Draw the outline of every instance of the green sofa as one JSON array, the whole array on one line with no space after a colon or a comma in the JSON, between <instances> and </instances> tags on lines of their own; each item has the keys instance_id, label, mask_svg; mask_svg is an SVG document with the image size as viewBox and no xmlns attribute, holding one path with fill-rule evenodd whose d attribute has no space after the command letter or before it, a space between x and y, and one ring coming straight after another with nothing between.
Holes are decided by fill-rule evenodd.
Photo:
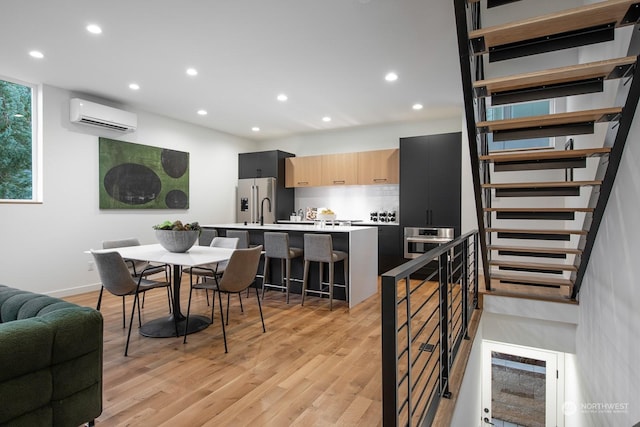
<instances>
[{"instance_id":1,"label":"green sofa","mask_svg":"<svg viewBox=\"0 0 640 427\"><path fill-rule=\"evenodd\" d=\"M83 307L49 296L28 292L0 285L0 425L13 427L62 426L76 427L85 423L93 424L102 411L103 319L99 312L91 308Z\"/></svg>"}]
</instances>

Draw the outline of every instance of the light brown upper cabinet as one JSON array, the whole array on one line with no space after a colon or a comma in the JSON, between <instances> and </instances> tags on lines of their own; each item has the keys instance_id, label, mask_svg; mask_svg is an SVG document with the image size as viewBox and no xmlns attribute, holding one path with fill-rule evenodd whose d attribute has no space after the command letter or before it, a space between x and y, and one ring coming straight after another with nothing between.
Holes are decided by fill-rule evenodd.
<instances>
[{"instance_id":1,"label":"light brown upper cabinet","mask_svg":"<svg viewBox=\"0 0 640 427\"><path fill-rule=\"evenodd\" d=\"M308 156L306 157L290 157L285 159L285 185L287 188L298 187L302 187L321 186L321 171L322 163L321 156Z\"/></svg>"},{"instance_id":2,"label":"light brown upper cabinet","mask_svg":"<svg viewBox=\"0 0 640 427\"><path fill-rule=\"evenodd\" d=\"M358 162L358 157L357 153L342 153L338 154L322 155L322 174L321 185L325 186L336 185L356 185L358 176L357 172Z\"/></svg>"},{"instance_id":3,"label":"light brown upper cabinet","mask_svg":"<svg viewBox=\"0 0 640 427\"><path fill-rule=\"evenodd\" d=\"M386 150L379 150L362 152L358 152L358 184L362 185L383 184L399 184L399 149L388 149Z\"/></svg>"}]
</instances>

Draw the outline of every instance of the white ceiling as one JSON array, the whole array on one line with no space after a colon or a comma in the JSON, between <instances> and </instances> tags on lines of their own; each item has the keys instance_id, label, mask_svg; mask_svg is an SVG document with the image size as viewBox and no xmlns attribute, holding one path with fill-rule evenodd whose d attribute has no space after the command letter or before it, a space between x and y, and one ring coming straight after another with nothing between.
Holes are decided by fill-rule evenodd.
<instances>
[{"instance_id":1,"label":"white ceiling","mask_svg":"<svg viewBox=\"0 0 640 427\"><path fill-rule=\"evenodd\" d=\"M452 0L193 0L179 1L157 0L23 0L3 3L0 30L0 76L64 88L251 139L271 139L311 131L382 123L431 119L461 113L462 100ZM91 23L99 24L104 32L93 36L84 28ZM394 84L384 81L384 75L391 70L398 72L399 78ZM44 52L45 58L38 60L29 56L31 49ZM275 99L279 93L286 93L290 99L283 104ZM197 68L199 76L189 77L185 72L188 67ZM424 110L415 111L410 107L417 102L424 104ZM133 81L142 88L134 92L127 87ZM196 115L198 109L208 110L207 116ZM322 116L331 116L332 122L322 122ZM261 128L260 133L252 132L253 125Z\"/></svg>"}]
</instances>

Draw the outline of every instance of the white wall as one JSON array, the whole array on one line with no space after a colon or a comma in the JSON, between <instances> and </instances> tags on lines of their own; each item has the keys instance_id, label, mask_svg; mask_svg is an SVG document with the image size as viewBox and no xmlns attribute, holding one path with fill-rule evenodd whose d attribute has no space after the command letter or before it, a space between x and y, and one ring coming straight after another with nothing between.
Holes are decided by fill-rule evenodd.
<instances>
[{"instance_id":1,"label":"white wall","mask_svg":"<svg viewBox=\"0 0 640 427\"><path fill-rule=\"evenodd\" d=\"M144 243L155 243L151 226L166 219L178 219L203 223L234 221L235 189L237 178L237 152L257 150L254 143L211 130L128 108L138 114L138 131L131 134L120 134L68 123L68 100L77 95L54 87L43 86L44 111L43 128L44 204L0 204L0 215L4 226L1 234L0 257L0 283L33 291L62 295L86 290L98 282L96 271L88 271L89 256L82 251L101 247L102 240L136 236ZM190 152L190 208L186 210L100 210L98 206L98 135L131 142Z\"/></svg>"},{"instance_id":2,"label":"white wall","mask_svg":"<svg viewBox=\"0 0 640 427\"><path fill-rule=\"evenodd\" d=\"M582 386L583 403L619 403L628 404L627 410L621 413L607 413L603 411L579 412L572 416L583 419L579 425L592 426L609 426L632 425L640 421L640 366L638 362L640 353L640 293L637 282L640 275L640 264L637 257L640 252L640 223L637 219L640 211L640 171L637 166L640 160L640 145L636 143L640 135L640 124L637 111L622 160L594 247L579 296L581 310L576 345L576 355L577 375Z\"/></svg>"}]
</instances>

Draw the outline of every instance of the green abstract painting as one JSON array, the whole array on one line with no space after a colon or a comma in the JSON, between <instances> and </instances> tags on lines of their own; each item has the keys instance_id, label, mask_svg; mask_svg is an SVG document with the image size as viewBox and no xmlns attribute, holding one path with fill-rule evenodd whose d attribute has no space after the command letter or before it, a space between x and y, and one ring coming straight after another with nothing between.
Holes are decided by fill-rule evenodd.
<instances>
[{"instance_id":1,"label":"green abstract painting","mask_svg":"<svg viewBox=\"0 0 640 427\"><path fill-rule=\"evenodd\" d=\"M100 209L189 209L189 153L104 138L99 138L99 180L100 184L99 201Z\"/></svg>"}]
</instances>

